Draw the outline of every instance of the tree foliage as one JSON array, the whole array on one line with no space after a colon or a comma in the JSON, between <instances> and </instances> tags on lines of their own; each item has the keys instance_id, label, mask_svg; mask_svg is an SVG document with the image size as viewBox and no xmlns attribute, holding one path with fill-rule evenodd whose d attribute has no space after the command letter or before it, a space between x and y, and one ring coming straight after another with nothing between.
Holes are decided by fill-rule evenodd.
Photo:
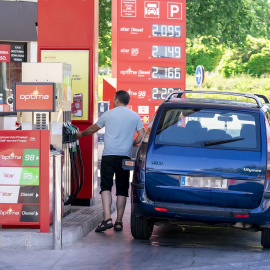
<instances>
[{"instance_id":1,"label":"tree foliage","mask_svg":"<svg viewBox=\"0 0 270 270\"><path fill-rule=\"evenodd\" d=\"M99 0L99 67L106 66L110 67L111 65L111 1L109 0Z\"/></svg>"},{"instance_id":2,"label":"tree foliage","mask_svg":"<svg viewBox=\"0 0 270 270\"><path fill-rule=\"evenodd\" d=\"M248 35L242 47L238 47L233 49L228 49L225 54L221 61L219 66L219 70L223 76L228 77L232 75L240 74L244 73L249 74L253 76L260 76L266 73L270 73L270 41L266 39L260 38L257 39Z\"/></svg>"},{"instance_id":3,"label":"tree foliage","mask_svg":"<svg viewBox=\"0 0 270 270\"><path fill-rule=\"evenodd\" d=\"M252 23L253 16L250 9L250 0L187 0L187 37L192 39L201 36L213 36L218 38L222 44L230 44L235 43L240 44L249 33Z\"/></svg>"},{"instance_id":4,"label":"tree foliage","mask_svg":"<svg viewBox=\"0 0 270 270\"><path fill-rule=\"evenodd\" d=\"M253 14L253 18L252 25L250 31L250 35L257 38L262 37L264 37L270 39L270 1L268 0L252 0L254 1L250 1L251 9L251 13Z\"/></svg>"},{"instance_id":5,"label":"tree foliage","mask_svg":"<svg viewBox=\"0 0 270 270\"><path fill-rule=\"evenodd\" d=\"M206 37L207 36L204 36L197 39L192 39L194 40L187 39L187 45L186 56L187 54L186 66L187 74L194 74L197 65L203 65L206 71L213 71L218 65L220 61L223 54L223 50L221 45L218 39L214 37L210 36Z\"/></svg>"}]
</instances>

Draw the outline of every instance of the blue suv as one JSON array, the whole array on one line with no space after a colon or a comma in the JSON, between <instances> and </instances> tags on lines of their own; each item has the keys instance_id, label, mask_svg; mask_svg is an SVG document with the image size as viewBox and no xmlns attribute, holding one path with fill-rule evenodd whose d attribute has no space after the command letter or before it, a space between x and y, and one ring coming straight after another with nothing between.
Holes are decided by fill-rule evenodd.
<instances>
[{"instance_id":1,"label":"blue suv","mask_svg":"<svg viewBox=\"0 0 270 270\"><path fill-rule=\"evenodd\" d=\"M211 224L230 224L240 228L261 231L261 243L264 248L270 248L270 110L269 101L265 96L239 93L206 91L173 91L160 106L148 127L136 155L132 185L131 233L135 239L148 239L152 236L153 226L157 223L168 221L187 221ZM244 101L220 99L226 95L244 99ZM203 94L214 95L219 98L200 98ZM199 98L193 98L200 93Z\"/></svg>"}]
</instances>

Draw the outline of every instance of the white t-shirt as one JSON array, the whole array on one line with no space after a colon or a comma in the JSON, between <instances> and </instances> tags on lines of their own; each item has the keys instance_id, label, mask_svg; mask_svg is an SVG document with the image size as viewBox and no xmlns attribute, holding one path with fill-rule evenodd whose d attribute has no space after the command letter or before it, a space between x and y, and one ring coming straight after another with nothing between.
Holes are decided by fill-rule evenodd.
<instances>
[{"instance_id":1,"label":"white t-shirt","mask_svg":"<svg viewBox=\"0 0 270 270\"><path fill-rule=\"evenodd\" d=\"M135 132L143 128L144 128L141 120L138 114L124 106L119 106L115 108L104 113L97 122L96 124L101 128L105 127L104 144L104 149L102 155L112 155L127 156L131 157L134 138Z\"/></svg>"}]
</instances>

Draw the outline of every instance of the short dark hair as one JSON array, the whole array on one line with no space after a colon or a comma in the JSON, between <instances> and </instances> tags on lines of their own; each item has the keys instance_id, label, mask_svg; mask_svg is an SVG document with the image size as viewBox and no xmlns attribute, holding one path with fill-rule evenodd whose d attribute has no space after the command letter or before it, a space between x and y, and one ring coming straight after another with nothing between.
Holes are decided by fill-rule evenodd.
<instances>
[{"instance_id":1,"label":"short dark hair","mask_svg":"<svg viewBox=\"0 0 270 270\"><path fill-rule=\"evenodd\" d=\"M130 100L130 96L128 92L124 90L120 90L116 92L115 95L115 99L117 99L117 97L120 102L121 103L125 105L129 105L128 104Z\"/></svg>"}]
</instances>

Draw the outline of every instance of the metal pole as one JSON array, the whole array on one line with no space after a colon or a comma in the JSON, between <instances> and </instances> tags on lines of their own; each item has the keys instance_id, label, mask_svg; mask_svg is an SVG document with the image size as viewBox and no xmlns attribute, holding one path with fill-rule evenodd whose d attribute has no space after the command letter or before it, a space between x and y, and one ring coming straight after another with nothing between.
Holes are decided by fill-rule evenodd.
<instances>
[{"instance_id":1,"label":"metal pole","mask_svg":"<svg viewBox=\"0 0 270 270\"><path fill-rule=\"evenodd\" d=\"M61 250L62 248L62 166L61 162L62 156L61 154L58 154L54 155L54 211L53 232L53 248L56 250Z\"/></svg>"}]
</instances>

